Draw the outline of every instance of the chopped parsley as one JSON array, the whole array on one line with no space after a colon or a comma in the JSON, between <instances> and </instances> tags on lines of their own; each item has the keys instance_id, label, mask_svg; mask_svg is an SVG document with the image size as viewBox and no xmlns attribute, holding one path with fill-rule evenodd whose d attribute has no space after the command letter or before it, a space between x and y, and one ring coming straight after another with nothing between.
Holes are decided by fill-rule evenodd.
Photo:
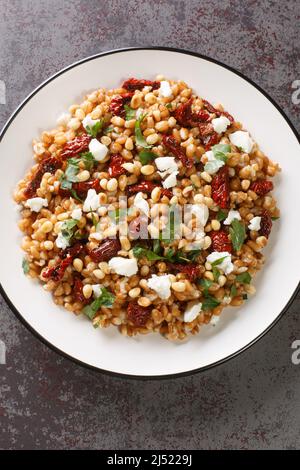
<instances>
[{"instance_id":1,"label":"chopped parsley","mask_svg":"<svg viewBox=\"0 0 300 470\"><path fill-rule=\"evenodd\" d=\"M234 284L231 286L230 295L232 298L236 296L238 292L237 293L237 289L235 285Z\"/></svg>"},{"instance_id":2,"label":"chopped parsley","mask_svg":"<svg viewBox=\"0 0 300 470\"><path fill-rule=\"evenodd\" d=\"M145 149L146 150L142 150L139 154L139 158L142 165L145 165L152 161L159 156L155 153Z\"/></svg>"},{"instance_id":3,"label":"chopped parsley","mask_svg":"<svg viewBox=\"0 0 300 470\"><path fill-rule=\"evenodd\" d=\"M234 219L231 224L231 226L229 230L231 237L232 244L235 250L235 251L239 251L241 248L245 239L246 239L246 234L245 227L243 223L236 219Z\"/></svg>"},{"instance_id":4,"label":"chopped parsley","mask_svg":"<svg viewBox=\"0 0 300 470\"><path fill-rule=\"evenodd\" d=\"M152 146L148 144L147 144L146 140L143 135L141 128L141 124L144 119L146 116L146 114L143 114L136 120L135 125L135 139L136 145L145 148L151 148Z\"/></svg>"},{"instance_id":5,"label":"chopped parsley","mask_svg":"<svg viewBox=\"0 0 300 470\"><path fill-rule=\"evenodd\" d=\"M22 265L23 271L25 275L28 274L29 270L30 270L29 265L29 264L28 260L24 257L22 261Z\"/></svg>"},{"instance_id":6,"label":"chopped parsley","mask_svg":"<svg viewBox=\"0 0 300 470\"><path fill-rule=\"evenodd\" d=\"M136 110L132 109L129 105L125 104L124 107L126 115L125 116L126 121L130 120L135 119L136 115Z\"/></svg>"},{"instance_id":7,"label":"chopped parsley","mask_svg":"<svg viewBox=\"0 0 300 470\"><path fill-rule=\"evenodd\" d=\"M200 285L203 289L203 292L205 297L209 295L208 292L209 289L213 283L211 280L207 279L201 279L198 281Z\"/></svg>"},{"instance_id":8,"label":"chopped parsley","mask_svg":"<svg viewBox=\"0 0 300 470\"><path fill-rule=\"evenodd\" d=\"M95 316L97 312L100 308L101 306L108 307L112 307L113 304L115 300L115 296L104 287L102 287L101 290L101 295L90 304L83 308L82 312L92 320Z\"/></svg>"},{"instance_id":9,"label":"chopped parsley","mask_svg":"<svg viewBox=\"0 0 300 470\"><path fill-rule=\"evenodd\" d=\"M86 130L88 134L95 138L102 129L104 124L104 120L103 118L99 120L92 126L86 126Z\"/></svg>"},{"instance_id":10,"label":"chopped parsley","mask_svg":"<svg viewBox=\"0 0 300 470\"><path fill-rule=\"evenodd\" d=\"M224 211L220 209L217 214L216 219L220 222L226 219L228 214Z\"/></svg>"},{"instance_id":11,"label":"chopped parsley","mask_svg":"<svg viewBox=\"0 0 300 470\"><path fill-rule=\"evenodd\" d=\"M245 272L236 276L236 281L246 284L250 284L252 278L249 272Z\"/></svg>"},{"instance_id":12,"label":"chopped parsley","mask_svg":"<svg viewBox=\"0 0 300 470\"><path fill-rule=\"evenodd\" d=\"M204 311L213 309L219 305L220 305L220 301L219 301L214 297L209 294L205 296L205 298L202 303L202 310Z\"/></svg>"},{"instance_id":13,"label":"chopped parsley","mask_svg":"<svg viewBox=\"0 0 300 470\"><path fill-rule=\"evenodd\" d=\"M136 258L140 258L144 257L146 258L150 261L161 260L165 259L164 257L157 254L153 251L149 249L147 249L138 245L136 245L133 249L133 254Z\"/></svg>"}]
</instances>

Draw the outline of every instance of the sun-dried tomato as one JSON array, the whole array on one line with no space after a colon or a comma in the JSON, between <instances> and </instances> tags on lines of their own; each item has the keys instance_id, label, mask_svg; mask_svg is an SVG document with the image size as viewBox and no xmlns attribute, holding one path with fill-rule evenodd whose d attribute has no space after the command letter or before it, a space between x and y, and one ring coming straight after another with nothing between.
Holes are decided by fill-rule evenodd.
<instances>
[{"instance_id":1,"label":"sun-dried tomato","mask_svg":"<svg viewBox=\"0 0 300 470\"><path fill-rule=\"evenodd\" d=\"M79 302L86 303L89 301L84 297L83 292L83 283L79 275L76 275L74 278L73 293L74 299Z\"/></svg>"},{"instance_id":2,"label":"sun-dried tomato","mask_svg":"<svg viewBox=\"0 0 300 470\"><path fill-rule=\"evenodd\" d=\"M168 263L168 265L169 269L186 274L189 280L193 281L198 277L199 273L199 265L195 263L184 264L178 263Z\"/></svg>"},{"instance_id":3,"label":"sun-dried tomato","mask_svg":"<svg viewBox=\"0 0 300 470\"><path fill-rule=\"evenodd\" d=\"M75 156L82 152L86 151L88 149L91 138L92 137L87 134L83 134L79 136L72 140L67 142L64 146L60 156L61 156L62 159L67 159Z\"/></svg>"},{"instance_id":4,"label":"sun-dried tomato","mask_svg":"<svg viewBox=\"0 0 300 470\"><path fill-rule=\"evenodd\" d=\"M108 168L108 172L109 176L113 177L117 177L121 175L126 173L125 167L124 169L122 165L127 161L119 154L114 154L112 155L111 155L109 164Z\"/></svg>"},{"instance_id":5,"label":"sun-dried tomato","mask_svg":"<svg viewBox=\"0 0 300 470\"><path fill-rule=\"evenodd\" d=\"M137 327L141 327L145 326L146 322L150 318L151 314L151 307L143 307L139 305L136 301L133 301L128 304L127 311L127 317L128 319L133 325Z\"/></svg>"},{"instance_id":6,"label":"sun-dried tomato","mask_svg":"<svg viewBox=\"0 0 300 470\"><path fill-rule=\"evenodd\" d=\"M250 189L256 193L257 195L261 197L266 195L268 193L273 190L273 185L272 181L262 179L255 181L251 184Z\"/></svg>"},{"instance_id":7,"label":"sun-dried tomato","mask_svg":"<svg viewBox=\"0 0 300 470\"><path fill-rule=\"evenodd\" d=\"M175 138L170 135L164 135L162 139L162 141L163 145L181 161L186 168L190 168L194 165L193 159L189 158L185 153L183 149L180 145L176 140Z\"/></svg>"},{"instance_id":8,"label":"sun-dried tomato","mask_svg":"<svg viewBox=\"0 0 300 470\"><path fill-rule=\"evenodd\" d=\"M112 257L116 256L119 250L120 252L121 248L121 245L119 239L112 239L106 238L108 239L104 239L100 246L90 251L89 254L92 260L97 263L105 261L109 261Z\"/></svg>"},{"instance_id":9,"label":"sun-dried tomato","mask_svg":"<svg viewBox=\"0 0 300 470\"><path fill-rule=\"evenodd\" d=\"M109 111L114 115L120 116L124 118L125 114L124 104L130 100L133 95L133 92L128 92L117 96L112 99L109 107Z\"/></svg>"},{"instance_id":10,"label":"sun-dried tomato","mask_svg":"<svg viewBox=\"0 0 300 470\"><path fill-rule=\"evenodd\" d=\"M210 236L212 240L212 251L222 252L226 251L230 253L232 252L232 245L230 240L229 239L227 232L223 230L218 230L220 231L214 231L210 232Z\"/></svg>"},{"instance_id":11,"label":"sun-dried tomato","mask_svg":"<svg viewBox=\"0 0 300 470\"><path fill-rule=\"evenodd\" d=\"M185 103L179 105L174 111L173 115L178 123L183 126L188 127L195 127L204 122L208 120L210 116L205 110L201 110L197 112L192 112L192 107L193 97Z\"/></svg>"},{"instance_id":12,"label":"sun-dried tomato","mask_svg":"<svg viewBox=\"0 0 300 470\"><path fill-rule=\"evenodd\" d=\"M135 194L139 192L143 192L149 194L151 193L154 188L159 187L161 188L161 195L170 198L172 198L173 194L171 190L163 188L158 184L151 181L142 181L142 182L132 185L128 186L127 188L128 194Z\"/></svg>"},{"instance_id":13,"label":"sun-dried tomato","mask_svg":"<svg viewBox=\"0 0 300 470\"><path fill-rule=\"evenodd\" d=\"M158 89L160 86L160 82L156 81L147 80L143 79L129 78L122 84L122 88L123 88L130 91L138 90L142 90L145 86L151 86L153 90Z\"/></svg>"},{"instance_id":14,"label":"sun-dried tomato","mask_svg":"<svg viewBox=\"0 0 300 470\"><path fill-rule=\"evenodd\" d=\"M268 211L264 209L261 215L261 218L259 234L268 238L271 232L272 226L272 220L270 215Z\"/></svg>"},{"instance_id":15,"label":"sun-dried tomato","mask_svg":"<svg viewBox=\"0 0 300 470\"><path fill-rule=\"evenodd\" d=\"M53 157L49 157L41 162L38 167L32 179L28 184L24 192L24 195L27 199L36 196L36 192L40 185L42 178L45 173L49 173L54 174L57 169L61 168L62 164L57 158Z\"/></svg>"},{"instance_id":16,"label":"sun-dried tomato","mask_svg":"<svg viewBox=\"0 0 300 470\"><path fill-rule=\"evenodd\" d=\"M211 147L217 144L219 144L218 143L220 139L220 135L216 132L215 131L212 135L207 137L203 139L203 143L205 144L205 150L207 151L211 149Z\"/></svg>"},{"instance_id":17,"label":"sun-dried tomato","mask_svg":"<svg viewBox=\"0 0 300 470\"><path fill-rule=\"evenodd\" d=\"M66 270L72 263L74 258L76 258L82 251L84 247L84 243L78 242L72 246L63 251L57 264L53 267L49 267L43 272L42 277L45 279L50 279L58 283L63 277Z\"/></svg>"},{"instance_id":18,"label":"sun-dried tomato","mask_svg":"<svg viewBox=\"0 0 300 470\"><path fill-rule=\"evenodd\" d=\"M227 165L225 165L219 169L218 173L214 176L211 183L212 193L212 198L219 207L224 209L228 208L230 199L229 173Z\"/></svg>"},{"instance_id":19,"label":"sun-dried tomato","mask_svg":"<svg viewBox=\"0 0 300 470\"><path fill-rule=\"evenodd\" d=\"M203 101L204 108L211 113L213 113L217 115L217 117L221 116L222 115L228 118L230 122L234 122L234 119L228 112L224 111L217 110L212 104L207 101L208 100L203 99L202 101Z\"/></svg>"},{"instance_id":20,"label":"sun-dried tomato","mask_svg":"<svg viewBox=\"0 0 300 470\"><path fill-rule=\"evenodd\" d=\"M205 150L209 150L211 147L219 142L221 136L216 132L214 130L213 125L209 122L203 122L205 123L200 123L198 124L200 133L200 137L202 141L205 146Z\"/></svg>"},{"instance_id":21,"label":"sun-dried tomato","mask_svg":"<svg viewBox=\"0 0 300 470\"><path fill-rule=\"evenodd\" d=\"M101 190L100 189L100 180L98 179L92 179L90 180L85 182L81 182L73 183L72 186L72 190L75 191L78 196L82 199L85 197L89 189L94 189L97 191ZM73 195L71 190L62 188L60 186L58 194L62 197L70 197Z\"/></svg>"}]
</instances>

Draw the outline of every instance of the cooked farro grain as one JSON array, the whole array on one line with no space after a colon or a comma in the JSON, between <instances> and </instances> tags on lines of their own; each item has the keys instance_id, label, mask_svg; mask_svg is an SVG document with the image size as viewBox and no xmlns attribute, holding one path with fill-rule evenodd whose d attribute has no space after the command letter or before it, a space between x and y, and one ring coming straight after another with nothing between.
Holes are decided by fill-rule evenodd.
<instances>
[{"instance_id":1,"label":"cooked farro grain","mask_svg":"<svg viewBox=\"0 0 300 470\"><path fill-rule=\"evenodd\" d=\"M274 177L281 168L266 156L239 123L219 105L214 106L196 95L183 81L166 80L160 75L156 81L129 79L119 89L99 89L86 96L81 104L70 106L69 111L58 119L56 128L42 133L41 138L33 141L34 165L18 186L14 198L21 208L19 226L24 235L22 247L26 254L23 263L24 273L33 278L39 277L46 291L52 291L54 302L77 314L84 312L95 327L117 326L122 334L131 336L138 333L159 332L172 341L198 332L201 326L210 322L214 325L225 306L240 306L255 289L250 283L256 272L262 267L264 260L261 250L267 245L273 220L280 216L271 192L274 186L268 177Z\"/></svg>"}]
</instances>

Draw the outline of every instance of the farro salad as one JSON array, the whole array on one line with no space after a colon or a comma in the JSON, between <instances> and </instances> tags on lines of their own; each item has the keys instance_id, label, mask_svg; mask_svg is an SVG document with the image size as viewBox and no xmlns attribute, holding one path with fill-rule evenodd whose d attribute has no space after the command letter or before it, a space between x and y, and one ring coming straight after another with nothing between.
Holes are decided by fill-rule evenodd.
<instances>
[{"instance_id":1,"label":"farro salad","mask_svg":"<svg viewBox=\"0 0 300 470\"><path fill-rule=\"evenodd\" d=\"M197 95L186 83L157 76L155 81L129 78L117 89L99 89L86 96L81 104L72 105L68 112L59 117L55 129L43 132L39 140L33 140L34 165L18 186L14 196L21 209L19 227L24 234L22 248L25 252L23 268L25 274L40 281L46 291L51 291L55 303L74 313L87 315L94 327L117 326L122 334L130 336L157 331L170 340L183 339L188 335L198 333L203 324L216 324L224 307L241 305L256 290L250 282L265 261L261 250L267 245L273 221L279 217L279 210L271 193L274 185L270 179L280 170L279 166L264 155L248 132L219 104L212 104Z\"/></svg>"}]
</instances>

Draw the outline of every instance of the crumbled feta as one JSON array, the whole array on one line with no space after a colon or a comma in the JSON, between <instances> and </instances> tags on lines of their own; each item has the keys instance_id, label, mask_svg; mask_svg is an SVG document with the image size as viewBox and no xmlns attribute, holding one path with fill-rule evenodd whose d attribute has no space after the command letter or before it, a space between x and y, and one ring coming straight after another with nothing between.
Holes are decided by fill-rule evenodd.
<instances>
[{"instance_id":1,"label":"crumbled feta","mask_svg":"<svg viewBox=\"0 0 300 470\"><path fill-rule=\"evenodd\" d=\"M171 96L172 95L172 91L170 85L168 81L163 80L162 82L161 80L159 91L159 96L167 98Z\"/></svg>"},{"instance_id":2,"label":"crumbled feta","mask_svg":"<svg viewBox=\"0 0 300 470\"><path fill-rule=\"evenodd\" d=\"M143 213L147 215L149 218L149 207L148 202L143 198L143 194L144 193L140 192L136 194L136 195L133 202L133 206L137 208Z\"/></svg>"},{"instance_id":3,"label":"crumbled feta","mask_svg":"<svg viewBox=\"0 0 300 470\"><path fill-rule=\"evenodd\" d=\"M215 157L213 151L207 151L204 155L206 156L208 161L207 162L204 167L204 169L207 173L211 174L215 174L221 167L225 165L225 163L223 160L217 159Z\"/></svg>"},{"instance_id":4,"label":"crumbled feta","mask_svg":"<svg viewBox=\"0 0 300 470\"><path fill-rule=\"evenodd\" d=\"M82 209L80 208L75 208L72 212L71 214L71 218L75 220L80 220L82 216Z\"/></svg>"},{"instance_id":5,"label":"crumbled feta","mask_svg":"<svg viewBox=\"0 0 300 470\"><path fill-rule=\"evenodd\" d=\"M173 171L163 182L163 187L166 189L172 188L172 187L176 186L177 182L177 178L176 177L179 172L177 171Z\"/></svg>"},{"instance_id":6,"label":"crumbled feta","mask_svg":"<svg viewBox=\"0 0 300 470\"><path fill-rule=\"evenodd\" d=\"M91 128L100 121L99 119L93 120L90 115L88 115L83 119L82 124L85 129L87 129L87 127Z\"/></svg>"},{"instance_id":7,"label":"crumbled feta","mask_svg":"<svg viewBox=\"0 0 300 470\"><path fill-rule=\"evenodd\" d=\"M171 293L170 286L171 288L171 283L170 276L168 275L164 275L158 276L153 274L148 280L147 283L149 287L150 288L156 292L161 299L167 299L170 297Z\"/></svg>"},{"instance_id":8,"label":"crumbled feta","mask_svg":"<svg viewBox=\"0 0 300 470\"><path fill-rule=\"evenodd\" d=\"M220 134L226 131L227 127L231 124L228 118L224 116L221 116L217 118L211 120L215 133L216 131L219 135Z\"/></svg>"},{"instance_id":9,"label":"crumbled feta","mask_svg":"<svg viewBox=\"0 0 300 470\"><path fill-rule=\"evenodd\" d=\"M224 225L230 225L231 223L234 219L241 220L241 217L239 211L234 210L230 210L228 213L227 218L223 221Z\"/></svg>"},{"instance_id":10,"label":"crumbled feta","mask_svg":"<svg viewBox=\"0 0 300 470\"><path fill-rule=\"evenodd\" d=\"M237 131L229 135L229 138L232 144L241 149L246 153L250 154L254 143L250 136L248 132L244 131Z\"/></svg>"},{"instance_id":11,"label":"crumbled feta","mask_svg":"<svg viewBox=\"0 0 300 470\"><path fill-rule=\"evenodd\" d=\"M178 167L174 157L159 157L155 159L155 163L159 172L159 173L162 178L166 176L166 175L178 170Z\"/></svg>"},{"instance_id":12,"label":"crumbled feta","mask_svg":"<svg viewBox=\"0 0 300 470\"><path fill-rule=\"evenodd\" d=\"M132 259L120 257L113 257L108 263L109 267L117 274L125 276L131 276L137 273L138 269L137 260L134 258Z\"/></svg>"},{"instance_id":13,"label":"crumbled feta","mask_svg":"<svg viewBox=\"0 0 300 470\"><path fill-rule=\"evenodd\" d=\"M40 197L33 197L35 198L28 199L25 204L26 207L30 208L31 211L35 212L39 212L42 208L43 207L47 207L48 205L48 200Z\"/></svg>"},{"instance_id":14,"label":"crumbled feta","mask_svg":"<svg viewBox=\"0 0 300 470\"><path fill-rule=\"evenodd\" d=\"M58 117L57 122L58 125L66 127L68 123L71 118L71 115L68 113L63 113Z\"/></svg>"},{"instance_id":15,"label":"crumbled feta","mask_svg":"<svg viewBox=\"0 0 300 470\"><path fill-rule=\"evenodd\" d=\"M248 226L249 230L255 231L259 231L261 227L261 217L259 216L257 216L252 218L249 225Z\"/></svg>"},{"instance_id":16,"label":"crumbled feta","mask_svg":"<svg viewBox=\"0 0 300 470\"><path fill-rule=\"evenodd\" d=\"M55 242L57 247L63 249L63 250L67 248L69 245L69 241L65 238L61 232L60 232L57 237Z\"/></svg>"},{"instance_id":17,"label":"crumbled feta","mask_svg":"<svg viewBox=\"0 0 300 470\"><path fill-rule=\"evenodd\" d=\"M96 161L98 161L102 162L105 158L108 152L108 147L103 144L96 139L92 139L89 144L89 150L92 154Z\"/></svg>"},{"instance_id":18,"label":"crumbled feta","mask_svg":"<svg viewBox=\"0 0 300 470\"><path fill-rule=\"evenodd\" d=\"M89 189L85 200L83 206L83 211L85 212L96 211L100 206L99 196L94 189Z\"/></svg>"},{"instance_id":19,"label":"crumbled feta","mask_svg":"<svg viewBox=\"0 0 300 470\"><path fill-rule=\"evenodd\" d=\"M204 227L206 224L209 216L209 212L208 207L204 204L193 204L191 208L191 213L195 215L200 226Z\"/></svg>"},{"instance_id":20,"label":"crumbled feta","mask_svg":"<svg viewBox=\"0 0 300 470\"><path fill-rule=\"evenodd\" d=\"M104 287L100 284L94 284L93 286L92 284L93 294L95 298L96 298L100 297L102 292L102 287Z\"/></svg>"},{"instance_id":21,"label":"crumbled feta","mask_svg":"<svg viewBox=\"0 0 300 470\"><path fill-rule=\"evenodd\" d=\"M183 318L184 322L189 323L196 319L201 311L202 307L202 303L201 303L196 300L197 301L194 301L188 302L186 310L185 310Z\"/></svg>"},{"instance_id":22,"label":"crumbled feta","mask_svg":"<svg viewBox=\"0 0 300 470\"><path fill-rule=\"evenodd\" d=\"M211 319L210 320L210 324L214 326L216 326L220 319L220 316L216 315L212 315Z\"/></svg>"},{"instance_id":23,"label":"crumbled feta","mask_svg":"<svg viewBox=\"0 0 300 470\"><path fill-rule=\"evenodd\" d=\"M222 258L226 258L219 264L217 264L217 268L222 270L226 275L231 273L233 271L234 267L231 261L231 254L228 252L212 252L212 253L208 255L207 260L209 263L213 263L218 260Z\"/></svg>"}]
</instances>

